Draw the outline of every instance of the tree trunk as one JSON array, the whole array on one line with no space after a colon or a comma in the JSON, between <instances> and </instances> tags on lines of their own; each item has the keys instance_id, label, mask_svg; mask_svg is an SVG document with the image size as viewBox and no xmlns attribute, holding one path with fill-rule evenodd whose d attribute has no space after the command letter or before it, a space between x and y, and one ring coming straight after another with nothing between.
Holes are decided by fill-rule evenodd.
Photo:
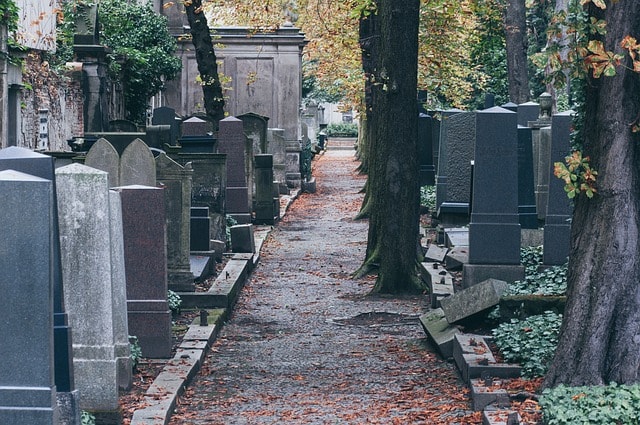
<instances>
[{"instance_id":1,"label":"tree trunk","mask_svg":"<svg viewBox=\"0 0 640 425\"><path fill-rule=\"evenodd\" d=\"M374 118L370 123L376 138L369 153L369 184L367 189L370 193L371 209L366 263L374 258L379 262L378 277L373 291L385 293L417 292L423 289L416 273L419 213L419 192L417 151L417 60L419 12L419 0L379 0L377 11L379 26L379 50L374 83L377 91L373 98L372 109Z\"/></svg>"},{"instance_id":2,"label":"tree trunk","mask_svg":"<svg viewBox=\"0 0 640 425\"><path fill-rule=\"evenodd\" d=\"M509 88L509 95L510 101L518 104L528 102L530 95L529 88L527 54L526 19L526 13L525 0L508 0L505 10L505 35L507 58L507 64Z\"/></svg>"},{"instance_id":3,"label":"tree trunk","mask_svg":"<svg viewBox=\"0 0 640 425\"><path fill-rule=\"evenodd\" d=\"M202 9L202 0L184 1L183 3L186 11L193 43L196 54L196 58L202 86L204 99L204 105L207 116L213 121L215 129L217 127L217 123L224 118L224 107L225 103L218 74L217 65L217 59L214 50L206 17Z\"/></svg>"},{"instance_id":4,"label":"tree trunk","mask_svg":"<svg viewBox=\"0 0 640 425\"><path fill-rule=\"evenodd\" d=\"M639 381L640 353L640 162L640 138L638 133L632 133L630 126L640 115L640 74L619 66L615 77L589 78L586 94L586 106L584 130L584 153L592 158L593 166L599 173L597 182L598 194L591 200L582 195L576 200L572 225L571 246L568 279L568 298L557 351L545 381L547 387L563 384L572 385L597 385L609 383L633 383ZM604 40L606 49L619 51L619 43L626 34L637 34L640 30L640 10L634 0L624 0L619 2L607 2L607 10L596 12L607 21L607 33Z\"/></svg>"}]
</instances>

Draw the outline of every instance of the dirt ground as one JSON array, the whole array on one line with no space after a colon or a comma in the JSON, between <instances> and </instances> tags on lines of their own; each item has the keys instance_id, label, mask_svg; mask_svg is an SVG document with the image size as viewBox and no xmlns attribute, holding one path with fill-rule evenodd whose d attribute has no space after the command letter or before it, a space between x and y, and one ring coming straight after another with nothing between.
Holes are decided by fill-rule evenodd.
<instances>
[{"instance_id":1,"label":"dirt ground","mask_svg":"<svg viewBox=\"0 0 640 425\"><path fill-rule=\"evenodd\" d=\"M349 276L363 261L366 248L367 222L353 220L363 198L360 192L366 179L355 172L358 165L351 150L330 149L313 163L317 186L317 193L301 195L293 204L282 221L277 224L264 245L260 261L247 283L229 320L224 326L200 372L181 399L171 421L171 425L258 424L480 424L479 414L471 412L467 392L453 364L441 360L427 341L417 317L429 308L428 296L387 297L367 295L373 285L373 277L355 281Z\"/></svg>"}]
</instances>

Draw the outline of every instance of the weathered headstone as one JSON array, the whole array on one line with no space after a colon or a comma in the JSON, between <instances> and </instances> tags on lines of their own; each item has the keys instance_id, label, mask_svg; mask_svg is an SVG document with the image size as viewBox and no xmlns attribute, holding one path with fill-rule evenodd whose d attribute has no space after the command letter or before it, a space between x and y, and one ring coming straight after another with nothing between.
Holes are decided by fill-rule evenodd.
<instances>
[{"instance_id":1,"label":"weathered headstone","mask_svg":"<svg viewBox=\"0 0 640 425\"><path fill-rule=\"evenodd\" d=\"M0 259L0 290L3 295L3 324L0 328L0 357L0 423L15 425L48 425L57 423L56 390L54 381L53 286L53 189L51 181L12 170L0 171L0 197L2 204L0 211L0 239L2 243Z\"/></svg>"},{"instance_id":2,"label":"weathered headstone","mask_svg":"<svg viewBox=\"0 0 640 425\"><path fill-rule=\"evenodd\" d=\"M193 171L189 162L183 167L168 157L165 153L161 153L156 159L157 182L165 188L165 211L167 222L167 255L168 283L169 289L178 292L195 290L194 278L191 272L189 259L190 253L190 215Z\"/></svg>"},{"instance_id":3,"label":"weathered headstone","mask_svg":"<svg viewBox=\"0 0 640 425\"><path fill-rule=\"evenodd\" d=\"M226 240L226 189L227 185L226 174L226 154L190 153L182 153L172 158L183 166L190 162L193 170L191 207L208 207L210 221L210 240Z\"/></svg>"},{"instance_id":4,"label":"weathered headstone","mask_svg":"<svg viewBox=\"0 0 640 425\"><path fill-rule=\"evenodd\" d=\"M179 141L181 148L181 152L188 153L214 153L216 140L211 134L213 130L212 124L209 122L197 117L192 117L182 122L181 130L182 132Z\"/></svg>"},{"instance_id":5,"label":"weathered headstone","mask_svg":"<svg viewBox=\"0 0 640 425\"><path fill-rule=\"evenodd\" d=\"M165 241L166 237L166 226L164 210L164 190L160 188L136 185L115 188L120 193L122 205L123 230L127 294L128 322L130 335L137 336L144 357L157 358L166 358L170 356L172 344L171 337L171 315L167 300L167 265Z\"/></svg>"},{"instance_id":6,"label":"weathered headstone","mask_svg":"<svg viewBox=\"0 0 640 425\"><path fill-rule=\"evenodd\" d=\"M113 318L114 340L118 386L122 389L130 389L132 382L132 368L127 315L126 281L121 200L118 192L109 190L110 230L111 268L113 311Z\"/></svg>"},{"instance_id":7,"label":"weathered headstone","mask_svg":"<svg viewBox=\"0 0 640 425\"><path fill-rule=\"evenodd\" d=\"M465 289L441 300L441 307L444 312L446 318L449 323L455 323L484 311L498 304L502 295L507 290L509 286L507 282L495 279L489 279Z\"/></svg>"},{"instance_id":8,"label":"weathered headstone","mask_svg":"<svg viewBox=\"0 0 640 425\"><path fill-rule=\"evenodd\" d=\"M528 126L529 122L537 120L540 114L540 107L538 103L534 102L526 102L518 105L517 104L518 124L520 126Z\"/></svg>"},{"instance_id":9,"label":"weathered headstone","mask_svg":"<svg viewBox=\"0 0 640 425\"><path fill-rule=\"evenodd\" d=\"M176 114L176 110L170 107L165 106L153 109L152 122L153 125L170 125L169 136L171 145L175 145L180 134L180 123Z\"/></svg>"},{"instance_id":10,"label":"weathered headstone","mask_svg":"<svg viewBox=\"0 0 640 425\"><path fill-rule=\"evenodd\" d=\"M155 161L150 149L142 140L136 139L127 146L121 155L119 169L119 186L135 185L152 186L156 186L156 174Z\"/></svg>"},{"instance_id":11,"label":"weathered headstone","mask_svg":"<svg viewBox=\"0 0 640 425\"><path fill-rule=\"evenodd\" d=\"M440 308L438 308L422 315L419 319L424 330L436 345L443 358L450 358L453 354L453 344L454 336L461 332L458 328L449 324L445 318L444 311Z\"/></svg>"},{"instance_id":12,"label":"weathered headstone","mask_svg":"<svg viewBox=\"0 0 640 425\"><path fill-rule=\"evenodd\" d=\"M560 265L566 263L569 255L571 226L570 221L573 210L572 203L564 190L564 182L558 178L552 177L549 184L549 193L544 231L543 264L548 265ZM550 168L546 171L550 177L553 173L553 163L558 162L564 162L564 158L570 153L571 146L570 139L573 123L573 110L553 115L551 133Z\"/></svg>"},{"instance_id":13,"label":"weathered headstone","mask_svg":"<svg viewBox=\"0 0 640 425\"><path fill-rule=\"evenodd\" d=\"M210 251L210 224L211 220L209 216L209 207L190 207L190 251Z\"/></svg>"},{"instance_id":14,"label":"weathered headstone","mask_svg":"<svg viewBox=\"0 0 640 425\"><path fill-rule=\"evenodd\" d=\"M519 221L522 229L538 229L538 219L536 210L534 188L533 162L532 141L532 132L530 128L526 127L518 127L518 207Z\"/></svg>"},{"instance_id":15,"label":"weathered headstone","mask_svg":"<svg viewBox=\"0 0 640 425\"><path fill-rule=\"evenodd\" d=\"M0 150L0 170L11 169L52 181L53 193L53 224L51 229L53 240L53 280L54 288L53 297L54 319L55 369L56 388L59 394L72 392L74 388L71 339L72 339L71 329L68 324L68 317L64 304L64 288L61 265L59 229L55 177L55 164L53 158L21 147L11 147Z\"/></svg>"},{"instance_id":16,"label":"weathered headstone","mask_svg":"<svg viewBox=\"0 0 640 425\"><path fill-rule=\"evenodd\" d=\"M476 112L476 134L473 191L473 203L469 233L469 263L463 267L463 287L469 287L488 278L496 278L508 281L521 280L524 276L524 268L520 264L520 250L521 232L518 211L517 114L499 107Z\"/></svg>"},{"instance_id":17,"label":"weathered headstone","mask_svg":"<svg viewBox=\"0 0 640 425\"><path fill-rule=\"evenodd\" d=\"M301 141L295 140L286 140L286 185L290 188L300 188L302 183L301 160L301 156L302 148Z\"/></svg>"},{"instance_id":18,"label":"weathered headstone","mask_svg":"<svg viewBox=\"0 0 640 425\"><path fill-rule=\"evenodd\" d=\"M251 222L250 193L247 183L247 158L252 158L247 156L247 140L243 128L242 121L234 117L229 117L220 121L219 125L218 140L218 148L219 152L227 155L226 172L227 172L226 203L226 212L234 218L239 223L243 224Z\"/></svg>"},{"instance_id":19,"label":"weathered headstone","mask_svg":"<svg viewBox=\"0 0 640 425\"><path fill-rule=\"evenodd\" d=\"M242 121L245 134L252 142L254 155L263 154L268 154L268 141L267 136L268 122L269 118L252 112L239 115L236 117Z\"/></svg>"},{"instance_id":20,"label":"weathered headstone","mask_svg":"<svg viewBox=\"0 0 640 425\"><path fill-rule=\"evenodd\" d=\"M119 417L117 365L115 351L114 316L125 311L114 311L111 253L111 233L108 176L106 172L79 164L73 164L56 169L57 191L59 214L63 277L65 282L65 302L73 332L73 357L76 385L81 394L80 408L112 417Z\"/></svg>"},{"instance_id":21,"label":"weathered headstone","mask_svg":"<svg viewBox=\"0 0 640 425\"><path fill-rule=\"evenodd\" d=\"M107 172L108 176L109 187L115 187L120 185L120 157L118 153L111 143L104 138L100 138L93 144L87 153L84 164L90 167Z\"/></svg>"},{"instance_id":22,"label":"weathered headstone","mask_svg":"<svg viewBox=\"0 0 640 425\"><path fill-rule=\"evenodd\" d=\"M448 116L442 123L442 133L440 142L439 173L436 185L436 192L438 216L442 224L466 224L469 220L469 211L471 195L471 162L474 157L474 148L476 136L476 112L461 112Z\"/></svg>"},{"instance_id":23,"label":"weathered headstone","mask_svg":"<svg viewBox=\"0 0 640 425\"><path fill-rule=\"evenodd\" d=\"M258 224L273 224L279 216L279 197L274 197L273 182L273 156L269 154L255 156L255 167L256 172L255 179L256 192L255 213L254 223Z\"/></svg>"},{"instance_id":24,"label":"weathered headstone","mask_svg":"<svg viewBox=\"0 0 640 425\"><path fill-rule=\"evenodd\" d=\"M538 219L543 220L546 214L546 205L548 197L549 174L548 176L551 135L549 127L551 126L551 114L552 100L551 95L547 93L542 93L539 98L539 115L537 119L528 122L527 124L532 130L532 142L536 204L536 210L538 215Z\"/></svg>"},{"instance_id":25,"label":"weathered headstone","mask_svg":"<svg viewBox=\"0 0 640 425\"><path fill-rule=\"evenodd\" d=\"M508 102L500 106L501 108L509 110L513 112L517 112L518 106L516 103L512 102ZM494 105L491 106L484 109L488 109L494 106Z\"/></svg>"},{"instance_id":26,"label":"weathered headstone","mask_svg":"<svg viewBox=\"0 0 640 425\"><path fill-rule=\"evenodd\" d=\"M274 180L279 183L280 193L288 194L288 191L286 183L286 145L284 137L284 130L271 128L267 131L268 143L268 149L267 153L273 155L274 173Z\"/></svg>"},{"instance_id":27,"label":"weathered headstone","mask_svg":"<svg viewBox=\"0 0 640 425\"><path fill-rule=\"evenodd\" d=\"M237 253L255 253L255 242L253 228L253 224L239 224L230 227L230 233L232 249L232 252Z\"/></svg>"},{"instance_id":28,"label":"weathered headstone","mask_svg":"<svg viewBox=\"0 0 640 425\"><path fill-rule=\"evenodd\" d=\"M433 121L432 117L426 114L420 114L418 120L418 151L420 171L420 186L431 185L435 185L435 165L433 155L433 130L432 132Z\"/></svg>"}]
</instances>

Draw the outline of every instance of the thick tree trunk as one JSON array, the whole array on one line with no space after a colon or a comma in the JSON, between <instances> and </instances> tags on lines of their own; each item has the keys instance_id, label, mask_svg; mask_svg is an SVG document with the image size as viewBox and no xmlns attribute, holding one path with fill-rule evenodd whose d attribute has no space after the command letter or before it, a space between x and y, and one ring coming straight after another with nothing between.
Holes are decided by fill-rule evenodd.
<instances>
[{"instance_id":1,"label":"thick tree trunk","mask_svg":"<svg viewBox=\"0 0 640 425\"><path fill-rule=\"evenodd\" d=\"M206 17L202 9L202 0L193 0L191 1L185 1L184 4L190 28L192 39L196 54L196 59L200 75L204 99L204 105L207 116L213 121L217 129L217 122L224 118L224 105L225 103L217 68L217 59L214 50Z\"/></svg>"},{"instance_id":2,"label":"thick tree trunk","mask_svg":"<svg viewBox=\"0 0 640 425\"><path fill-rule=\"evenodd\" d=\"M372 110L375 118L369 123L373 128L375 139L369 157L369 190L372 204L369 226L368 259L375 258L379 261L378 277L373 291L387 293L415 292L422 289L416 273L416 247L418 235L419 207L419 197L417 151L417 105L415 101L417 93L417 47L419 15L419 0L379 0L377 10L379 26L379 51L375 75L374 85L379 89L373 99Z\"/></svg>"},{"instance_id":3,"label":"thick tree trunk","mask_svg":"<svg viewBox=\"0 0 640 425\"><path fill-rule=\"evenodd\" d=\"M508 0L505 9L505 35L507 58L507 64L509 87L509 95L510 101L518 104L523 103L528 101L530 96L529 87L527 58L526 13L525 0Z\"/></svg>"},{"instance_id":4,"label":"thick tree trunk","mask_svg":"<svg viewBox=\"0 0 640 425\"><path fill-rule=\"evenodd\" d=\"M546 377L545 386L567 385L597 385L611 382L630 383L639 382L640 352L640 192L640 136L631 131L630 124L636 121L640 115L640 75L622 67L618 67L616 76L589 80L586 99L586 112L584 128L584 152L592 158L593 165L598 171L598 194L592 200L580 195L576 202L572 226L571 247L568 278L568 299L558 347L551 367ZM634 0L623 0L617 3L608 2L604 17L607 22L606 49L619 51L619 42L626 35L640 32L640 10Z\"/></svg>"}]
</instances>

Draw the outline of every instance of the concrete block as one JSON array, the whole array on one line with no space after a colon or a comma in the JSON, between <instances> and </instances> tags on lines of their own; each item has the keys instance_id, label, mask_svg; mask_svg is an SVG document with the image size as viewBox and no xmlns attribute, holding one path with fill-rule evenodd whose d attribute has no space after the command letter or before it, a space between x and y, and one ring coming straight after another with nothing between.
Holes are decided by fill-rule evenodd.
<instances>
[{"instance_id":1,"label":"concrete block","mask_svg":"<svg viewBox=\"0 0 640 425\"><path fill-rule=\"evenodd\" d=\"M468 263L468 247L455 247L449 251L444 260L447 270L452 271L458 270L462 270L463 266Z\"/></svg>"}]
</instances>

